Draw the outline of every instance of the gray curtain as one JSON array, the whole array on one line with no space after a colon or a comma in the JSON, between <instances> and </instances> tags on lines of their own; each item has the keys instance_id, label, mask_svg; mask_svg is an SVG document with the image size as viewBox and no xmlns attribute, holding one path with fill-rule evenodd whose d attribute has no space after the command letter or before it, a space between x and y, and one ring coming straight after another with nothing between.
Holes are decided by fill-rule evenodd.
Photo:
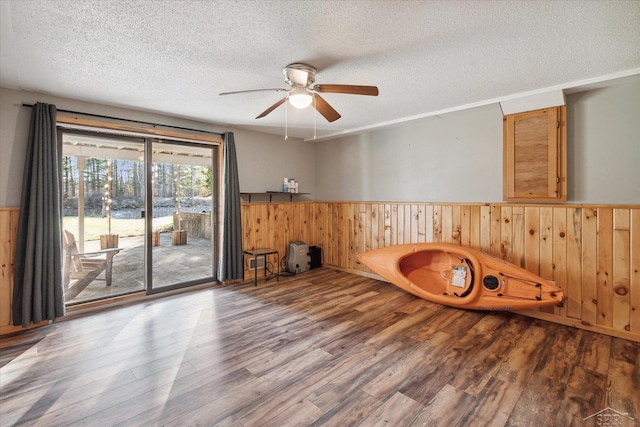
<instances>
[{"instance_id":1,"label":"gray curtain","mask_svg":"<svg viewBox=\"0 0 640 427\"><path fill-rule=\"evenodd\" d=\"M223 143L223 166L222 170L223 212L223 225L220 260L218 271L218 281L239 279L243 278L242 236L239 183L234 134L229 132L224 134Z\"/></svg>"},{"instance_id":2,"label":"gray curtain","mask_svg":"<svg viewBox=\"0 0 640 427\"><path fill-rule=\"evenodd\" d=\"M22 191L16 243L13 301L13 325L27 327L32 323L55 319L64 315L64 301L62 279L62 258L59 166L61 159L57 138L56 123L56 106L38 102L32 108L32 113L23 178Z\"/></svg>"}]
</instances>

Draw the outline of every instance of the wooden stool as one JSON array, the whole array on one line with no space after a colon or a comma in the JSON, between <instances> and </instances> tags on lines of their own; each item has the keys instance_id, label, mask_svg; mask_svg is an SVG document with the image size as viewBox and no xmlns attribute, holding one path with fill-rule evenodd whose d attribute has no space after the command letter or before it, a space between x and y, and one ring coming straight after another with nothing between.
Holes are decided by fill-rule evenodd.
<instances>
[{"instance_id":1,"label":"wooden stool","mask_svg":"<svg viewBox=\"0 0 640 427\"><path fill-rule=\"evenodd\" d=\"M172 245L186 245L187 243L187 231L185 230L180 230L176 231L173 231L172 236Z\"/></svg>"}]
</instances>

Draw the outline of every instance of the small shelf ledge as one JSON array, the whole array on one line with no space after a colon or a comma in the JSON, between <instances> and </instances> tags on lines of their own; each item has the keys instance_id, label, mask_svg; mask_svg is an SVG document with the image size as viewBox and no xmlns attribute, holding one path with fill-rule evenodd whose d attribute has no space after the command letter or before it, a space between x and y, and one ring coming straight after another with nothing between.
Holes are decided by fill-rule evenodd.
<instances>
[{"instance_id":1,"label":"small shelf ledge","mask_svg":"<svg viewBox=\"0 0 640 427\"><path fill-rule=\"evenodd\" d=\"M284 195L289 196L289 201L292 202L294 196L309 195L311 193L294 193L286 192L270 191L265 192L241 192L240 195L243 196L247 196L250 204L252 200L252 196L269 196L269 203L271 203L273 199L273 196L280 196Z\"/></svg>"}]
</instances>

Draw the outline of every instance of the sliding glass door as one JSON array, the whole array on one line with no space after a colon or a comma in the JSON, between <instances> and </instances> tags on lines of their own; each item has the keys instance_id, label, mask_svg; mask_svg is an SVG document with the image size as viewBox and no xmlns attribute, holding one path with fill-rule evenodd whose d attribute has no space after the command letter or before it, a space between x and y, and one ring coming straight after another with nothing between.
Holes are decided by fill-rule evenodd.
<instances>
[{"instance_id":1,"label":"sliding glass door","mask_svg":"<svg viewBox=\"0 0 640 427\"><path fill-rule=\"evenodd\" d=\"M209 281L214 278L216 260L215 247L215 203L217 196L215 181L215 147L164 141L154 141L151 146L151 162L150 166L151 182L150 195L152 216L149 220L149 226L152 231L151 272L150 292L159 289Z\"/></svg>"},{"instance_id":2,"label":"sliding glass door","mask_svg":"<svg viewBox=\"0 0 640 427\"><path fill-rule=\"evenodd\" d=\"M145 223L142 214L145 204L145 165L144 158L145 140L140 138L117 137L81 132L63 131L62 136L62 195L63 217L63 277L66 304L69 305L145 291Z\"/></svg>"},{"instance_id":3,"label":"sliding glass door","mask_svg":"<svg viewBox=\"0 0 640 427\"><path fill-rule=\"evenodd\" d=\"M63 276L66 304L70 305L141 292L152 293L213 281L216 275L217 260L216 247L217 237L215 216L218 197L217 168L217 147L190 141L171 141L154 138L122 136L90 131L63 129L59 135L63 145L62 172L63 237L64 255Z\"/></svg>"}]
</instances>

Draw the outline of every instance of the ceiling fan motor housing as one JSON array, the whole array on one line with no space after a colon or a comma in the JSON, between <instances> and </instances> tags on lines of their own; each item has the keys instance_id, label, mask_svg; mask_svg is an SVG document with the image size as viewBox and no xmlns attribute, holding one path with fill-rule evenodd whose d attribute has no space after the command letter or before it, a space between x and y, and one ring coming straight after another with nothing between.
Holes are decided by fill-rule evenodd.
<instances>
[{"instance_id":1,"label":"ceiling fan motor housing","mask_svg":"<svg viewBox=\"0 0 640 427\"><path fill-rule=\"evenodd\" d=\"M292 63L283 68L283 73L285 76L285 81L292 86L297 87L308 87L315 82L315 74L317 73L317 69L310 65L302 63Z\"/></svg>"}]
</instances>

